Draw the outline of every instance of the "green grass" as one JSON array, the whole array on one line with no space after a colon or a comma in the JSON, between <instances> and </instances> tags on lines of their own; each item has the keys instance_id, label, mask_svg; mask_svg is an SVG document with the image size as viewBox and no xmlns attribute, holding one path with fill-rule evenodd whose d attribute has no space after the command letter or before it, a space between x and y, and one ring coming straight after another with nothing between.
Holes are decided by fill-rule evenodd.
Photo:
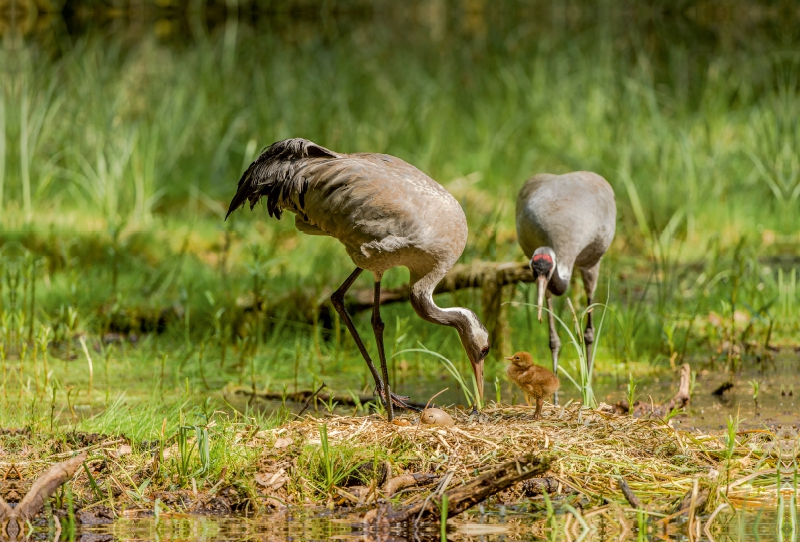
<instances>
[{"instance_id":1,"label":"green grass","mask_svg":"<svg viewBox=\"0 0 800 542\"><path fill-rule=\"evenodd\" d=\"M514 240L514 198L521 183L534 172L588 169L602 173L616 190L619 217L616 238L601 272L614 319L608 318L596 357L598 372L627 374L631 364L664 369L724 341L788 342L800 328L793 266L800 220L794 209L800 188L797 124L797 58L763 52L788 50L783 40L761 26L738 47L705 34L682 34L677 22L666 18L657 29L630 21L604 3L590 4L562 21L557 12L531 13L516 5L474 17L455 10L408 19L393 4L377 2L365 12L337 14L332 26L317 18L297 19L284 12L187 36L188 44L157 38L151 31L127 41L93 29L54 42L34 37L23 43L11 77L0 84L0 227L0 338L3 342L3 417L20 424L49 420L51 407L66 425L104 408L125 420L114 399L124 390L128 404L196 402L231 382L266 388L329 386L335 389L372 389L358 352L334 312L318 305L353 269L338 242L297 234L290 219L270 220L261 207L221 220L240 174L260 148L280 138L302 136L339 151L389 152L415 164L453 192L464 207L471 229L463 260L524 260ZM390 362L400 388L442 373L442 365L431 356L407 350L420 342L451 361L460 375L472 372L454 331L420 321L406 304L385 307L388 356L406 350ZM542 363L549 358L546 326L534 324L526 310L507 311L508 333L501 356L526 348ZM119 421L119 429L155 439L161 420ZM480 292L460 292L439 301L480 309ZM138 335L138 344L99 345L98 337L116 331ZM530 302L529 291L523 285L505 292L507 301ZM504 366L495 359L487 364L486 380L503 379ZM402 284L409 274L403 268L384 277L386 286ZM363 337L372 337L367 314L355 318ZM85 336L93 364L92 381L80 341ZM579 314L584 303L573 286L571 295ZM744 326L734 323L736 311L747 316ZM647 22L655 14L645 11L633 15ZM578 358L565 348L564 366ZM563 302L557 310L561 319L570 317ZM719 315L720 325L709 324L709 312Z\"/></svg>"}]
</instances>

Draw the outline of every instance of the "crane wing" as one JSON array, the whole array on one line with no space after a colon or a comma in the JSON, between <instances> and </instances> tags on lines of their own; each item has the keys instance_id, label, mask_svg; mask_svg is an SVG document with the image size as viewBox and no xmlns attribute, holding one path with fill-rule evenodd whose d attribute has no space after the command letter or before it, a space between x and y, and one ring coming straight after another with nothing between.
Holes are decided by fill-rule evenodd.
<instances>
[{"instance_id":1,"label":"crane wing","mask_svg":"<svg viewBox=\"0 0 800 542\"><path fill-rule=\"evenodd\" d=\"M303 138L295 138L276 142L264 150L242 175L239 182L237 191L230 204L226 219L235 210L249 200L251 210L262 197L267 197L267 209L270 215L279 219L286 203L292 196L298 195L302 206L304 193L308 187L308 181L299 173L310 159L334 159L343 156Z\"/></svg>"}]
</instances>

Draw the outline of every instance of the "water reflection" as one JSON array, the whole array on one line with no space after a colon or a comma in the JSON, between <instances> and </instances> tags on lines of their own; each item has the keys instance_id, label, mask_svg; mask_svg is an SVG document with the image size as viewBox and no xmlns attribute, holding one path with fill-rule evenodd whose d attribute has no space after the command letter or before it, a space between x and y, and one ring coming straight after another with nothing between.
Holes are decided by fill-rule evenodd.
<instances>
[{"instance_id":1,"label":"water reflection","mask_svg":"<svg viewBox=\"0 0 800 542\"><path fill-rule=\"evenodd\" d=\"M745 541L778 540L797 540L795 500L787 499L780 506L744 508L733 513L727 506L709 522L710 516L695 518L691 523L684 517L665 522L656 517L645 518L641 524L636 516L614 504L573 513L559 512L551 525L543 513L537 514L521 511L528 507L524 504L514 509L502 507L472 511L448 523L446 539L485 542L515 540L617 540L736 540ZM429 525L415 529L399 527L377 531L366 531L354 515L302 511L249 518L227 518L200 516L183 516L135 518L122 519L111 525L84 528L76 535L79 541L142 541L146 540L177 541L307 540L424 541L440 539L439 525ZM647 531L640 532L640 525Z\"/></svg>"}]
</instances>

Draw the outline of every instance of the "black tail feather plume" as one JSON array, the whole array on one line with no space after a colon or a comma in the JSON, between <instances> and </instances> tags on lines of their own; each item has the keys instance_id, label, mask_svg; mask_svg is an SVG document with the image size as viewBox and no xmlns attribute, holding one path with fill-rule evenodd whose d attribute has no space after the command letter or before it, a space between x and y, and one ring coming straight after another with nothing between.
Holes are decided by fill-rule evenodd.
<instances>
[{"instance_id":1,"label":"black tail feather plume","mask_svg":"<svg viewBox=\"0 0 800 542\"><path fill-rule=\"evenodd\" d=\"M294 194L298 194L302 207L305 192L308 188L308 180L298 173L305 160L313 158L337 158L342 156L301 137L276 142L264 150L250 165L240 179L237 191L231 202L225 218L249 200L251 210L262 197L266 197L268 214L280 219L285 204Z\"/></svg>"}]
</instances>

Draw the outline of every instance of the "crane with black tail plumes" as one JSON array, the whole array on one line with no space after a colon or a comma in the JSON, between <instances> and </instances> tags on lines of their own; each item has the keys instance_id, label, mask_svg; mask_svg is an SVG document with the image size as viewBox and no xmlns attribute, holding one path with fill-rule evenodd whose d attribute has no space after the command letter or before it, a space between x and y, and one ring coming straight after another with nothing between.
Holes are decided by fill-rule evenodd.
<instances>
[{"instance_id":1,"label":"crane with black tail plumes","mask_svg":"<svg viewBox=\"0 0 800 542\"><path fill-rule=\"evenodd\" d=\"M403 408L413 408L406 398L391 392L383 338L384 325L380 315L380 285L383 274L392 267L405 266L410 270L410 302L416 313L425 320L455 328L473 368L481 401L483 397L483 364L489 350L488 332L473 311L463 308L439 308L432 299L433 289L461 255L466 243L468 230L465 216L458 202L442 186L413 166L393 156L371 153L339 154L305 139L296 138L277 142L265 149L243 174L229 208L228 215L248 201L251 208L264 197L269 215L280 219L284 211L294 212L296 228L306 234L331 236L341 242L356 268L331 297L331 301L354 340L376 384L376 392L383 399L389 421L393 419L393 404ZM372 322L381 370L379 374L345 307L344 298L347 291L365 269L374 275L374 303Z\"/></svg>"},{"instance_id":2,"label":"crane with black tail plumes","mask_svg":"<svg viewBox=\"0 0 800 542\"><path fill-rule=\"evenodd\" d=\"M537 285L538 321L542 321L542 309L546 295L549 318L549 332L554 374L558 374L558 357L561 344L555 325L552 296L560 296L566 292L575 266L580 270L587 299L587 307L591 307L599 276L600 262L615 236L616 207L613 189L605 179L595 173L580 171L562 175L540 174L533 176L523 186L517 199L516 222L518 241L525 255L530 257L530 266ZM587 315L584 337L588 373L590 374L593 361L591 347L594 341L594 329L591 309Z\"/></svg>"}]
</instances>

